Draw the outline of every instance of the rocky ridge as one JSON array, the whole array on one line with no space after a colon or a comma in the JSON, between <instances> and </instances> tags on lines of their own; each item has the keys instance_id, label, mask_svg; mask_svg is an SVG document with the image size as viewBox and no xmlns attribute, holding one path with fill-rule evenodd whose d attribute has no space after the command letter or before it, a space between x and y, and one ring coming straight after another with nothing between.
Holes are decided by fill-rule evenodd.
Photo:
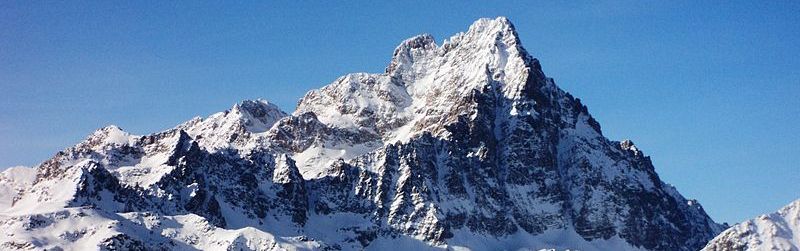
<instances>
[{"instance_id":1,"label":"rocky ridge","mask_svg":"<svg viewBox=\"0 0 800 251\"><path fill-rule=\"evenodd\" d=\"M224 112L192 120L164 132L143 136L131 135L112 125L97 131L76 146L68 148L36 167L36 177L16 193L0 211L0 226L13 230L0 237L0 247L17 248L183 249L236 248L260 250L283 249L379 249L383 247L492 249L567 248L586 250L697 250L722 230L695 201L683 198L675 188L660 180L649 158L631 142L606 140L600 126L580 100L557 87L554 80L543 73L540 63L523 48L513 25L505 17L477 20L466 32L457 34L438 45L430 35L418 35L399 44L384 74L352 73L304 96L291 116L264 100L245 101Z\"/></svg>"}]
</instances>

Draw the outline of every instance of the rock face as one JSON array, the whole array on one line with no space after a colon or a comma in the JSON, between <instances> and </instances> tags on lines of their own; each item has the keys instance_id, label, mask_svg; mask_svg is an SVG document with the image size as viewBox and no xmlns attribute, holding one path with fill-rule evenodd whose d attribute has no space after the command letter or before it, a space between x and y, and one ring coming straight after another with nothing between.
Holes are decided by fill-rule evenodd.
<instances>
[{"instance_id":1,"label":"rock face","mask_svg":"<svg viewBox=\"0 0 800 251\"><path fill-rule=\"evenodd\" d=\"M563 248L590 250L698 250L722 230L695 201L683 198L676 189L660 180L650 160L630 141L615 142L604 138L600 126L580 100L562 90L544 74L539 63L522 46L513 25L505 18L477 20L466 33L459 33L438 46L430 35L420 35L399 44L384 74L350 74L304 96L291 116L265 101L245 101L206 119L196 118L173 129L146 136L133 136L113 126L100 129L80 144L60 152L37 167L35 179L13 183L17 192L0 215L0 226L13 230L0 237L3 249L25 248L178 249L314 249L347 250L399 248L437 249L446 248L490 249Z\"/></svg>"},{"instance_id":2,"label":"rock face","mask_svg":"<svg viewBox=\"0 0 800 251\"><path fill-rule=\"evenodd\" d=\"M773 213L762 215L756 218L737 224L723 232L712 240L708 244L703 250L708 251L750 250L754 251L781 250L800 250L800 200L796 200L788 205Z\"/></svg>"}]
</instances>

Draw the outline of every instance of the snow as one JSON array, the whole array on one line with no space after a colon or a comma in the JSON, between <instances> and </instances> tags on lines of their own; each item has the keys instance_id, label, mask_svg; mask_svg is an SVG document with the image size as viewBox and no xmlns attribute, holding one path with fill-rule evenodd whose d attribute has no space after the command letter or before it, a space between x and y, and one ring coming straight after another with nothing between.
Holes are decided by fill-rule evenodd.
<instances>
[{"instance_id":1,"label":"snow","mask_svg":"<svg viewBox=\"0 0 800 251\"><path fill-rule=\"evenodd\" d=\"M299 103L294 116L313 111L321 122L330 127L355 131L377 132L382 139L374 145L381 145L406 142L421 133L430 132L435 136L446 138L451 135L442 126L456 121L460 113L453 113L459 98L469 97L471 92L484 86L491 88L497 84L503 94L511 100L519 96L527 78L526 64L527 60L510 23L506 18L501 17L494 19L481 19L471 25L468 32L456 34L444 42L443 46L437 46L433 37L427 34L416 36L402 42L395 50L392 60L385 73L379 74L356 73L342 76L323 88L308 92ZM293 155L304 177L318 177L324 170L312 167L326 166L339 158L347 160L377 148L355 146L344 153L336 153L345 147L339 146L333 147L321 146L308 149ZM497 73L494 79L486 79L486 70Z\"/></svg>"},{"instance_id":2,"label":"snow","mask_svg":"<svg viewBox=\"0 0 800 251\"><path fill-rule=\"evenodd\" d=\"M345 160L349 160L373 151L380 146L371 142L370 143L351 145L342 144L317 146L311 147L302 152L294 154L292 157L294 160L304 179L314 179L323 177L327 175L329 167L336 161L340 159Z\"/></svg>"},{"instance_id":3,"label":"snow","mask_svg":"<svg viewBox=\"0 0 800 251\"><path fill-rule=\"evenodd\" d=\"M8 168L0 173L0 211L4 210L11 207L13 202L25 188L32 184L36 175L36 169L23 166L16 166Z\"/></svg>"},{"instance_id":4,"label":"snow","mask_svg":"<svg viewBox=\"0 0 800 251\"><path fill-rule=\"evenodd\" d=\"M486 66L489 70L499 73L497 81L505 83L509 97L516 95L520 88L525 82L525 59L517 42L517 38L506 18L477 20L467 32L452 37L441 46L437 46L430 35L422 35L406 40L397 47L392 62L385 74L350 74L338 79L326 87L309 92L301 101L295 115L310 111L315 113L322 122L333 127L359 129L366 126L359 121L365 120L358 111L372 111L380 127L384 123L392 125L387 132L383 133L384 139L390 142L402 141L415 134L413 125L436 120L453 108L454 97L467 97L471 91L489 83L485 76ZM417 128L422 131L437 131L438 127ZM463 64L469 60L471 64ZM388 121L381 121L384 117Z\"/></svg>"},{"instance_id":5,"label":"snow","mask_svg":"<svg viewBox=\"0 0 800 251\"><path fill-rule=\"evenodd\" d=\"M90 160L83 160L74 164L74 168L68 169L65 174L54 180L47 182L41 182L34 184L26 190L24 195L11 207L4 210L0 211L0 215L24 215L34 213L43 213L56 211L68 205L68 202L72 200L76 192L83 173L92 165Z\"/></svg>"},{"instance_id":6,"label":"snow","mask_svg":"<svg viewBox=\"0 0 800 251\"><path fill-rule=\"evenodd\" d=\"M167 165L168 160L172 152L170 151L154 151L152 154L146 155L139 159L134 160L127 163L132 165L123 166L116 168L109 168L112 172L122 183L133 186L148 187L161 180L162 177L172 171L176 167ZM178 146L179 135L176 134L172 137L163 140L163 144L172 149Z\"/></svg>"},{"instance_id":7,"label":"snow","mask_svg":"<svg viewBox=\"0 0 800 251\"><path fill-rule=\"evenodd\" d=\"M248 140L262 137L278 121L282 118L288 115L279 109L276 105L264 100L259 99L257 100L246 100L234 105L232 108L226 111L213 114L206 118L196 118L189 121L178 126L177 129L184 130L204 148L212 152L231 148L238 149L253 148L255 140Z\"/></svg>"},{"instance_id":8,"label":"snow","mask_svg":"<svg viewBox=\"0 0 800 251\"><path fill-rule=\"evenodd\" d=\"M0 172L0 179L5 180L9 180L17 182L22 182L26 183L30 182L35 178L36 170L37 169L25 166L16 166L10 167L5 169L4 171Z\"/></svg>"},{"instance_id":9,"label":"snow","mask_svg":"<svg viewBox=\"0 0 800 251\"><path fill-rule=\"evenodd\" d=\"M800 250L800 200L796 200L776 212L762 215L753 219L737 224L733 226L719 235L708 244L703 250L709 251L714 250L726 250L724 244L729 243L734 243L741 246L747 250L756 251L787 250Z\"/></svg>"},{"instance_id":10,"label":"snow","mask_svg":"<svg viewBox=\"0 0 800 251\"><path fill-rule=\"evenodd\" d=\"M346 241L355 239L356 235L351 231L346 231L350 229L369 230L373 225L370 219L364 217L363 215L350 213L341 213L325 215L311 213L305 230L307 235L323 240L327 240L331 242L341 244L344 250L357 250L364 249L357 242L353 243ZM400 249L391 249L394 250L402 250Z\"/></svg>"},{"instance_id":11,"label":"snow","mask_svg":"<svg viewBox=\"0 0 800 251\"><path fill-rule=\"evenodd\" d=\"M206 118L197 117L168 131L146 136L130 135L115 125L100 129L58 161L57 167L67 172L34 185L35 169L16 168L0 174L0 227L7 229L0 237L0 243L18 243L40 249L59 247L69 250L95 249L109 238L125 234L150 246L179 250L257 249L317 250L332 244L346 250L444 249L449 250L637 250L618 236L588 241L576 233L561 201L533 196L560 181L549 178L541 183L505 185L503 179L486 179L483 184L464 182L466 196L448 196L443 188L444 178L430 179L410 162L418 160L422 166L445 167L447 158L460 157L434 146L434 154L422 149L410 149L411 159L399 160L399 170L384 170L390 144L405 144L425 133L445 142L452 136L445 128L463 118L474 121L491 117L495 138L463 149L467 162L482 160L493 154L490 142L508 143L508 128L516 128L522 120L542 116L529 107L534 103L522 93L532 69L532 60L522 48L510 22L502 18L477 20L466 33L455 34L438 47L431 35L422 35L406 40L398 46L385 73L375 74L361 73L349 74L322 88L307 93L291 117L313 112L324 126L311 125L323 135L299 135L302 144L272 149L271 138L288 115L265 100L247 100ZM243 164L264 164L241 156L256 156L275 161L275 166L259 166L252 173L257 183L257 193L272 194L274 188L292 184L295 180L292 160L307 184L324 179L336 161L350 161L367 173L358 179L371 179L373 174L389 174L391 178L374 182L377 187L388 186L383 197L344 193L342 209L356 204L387 203L391 216L380 216L377 212L355 213L341 210L322 216L309 204L305 226L297 226L289 215L273 206L264 218L252 218L246 208L235 205L237 197L217 191L218 186L241 181L200 179L174 184L157 183L177 166L168 163L175 152L186 150L194 142L211 155L214 171L232 167L221 160L231 157ZM574 128L558 128L556 152L559 175L577 179L591 175L606 181L623 181L635 189L652 190L658 189L645 171L631 169L633 159L620 157L628 150L639 152L631 143L629 149L620 150L591 126L589 114L562 115L563 124ZM534 235L520 230L513 234L469 232L465 226L454 230L455 236L442 245L423 241L444 219L444 213L467 212L478 207L477 203L496 203L480 194L481 185L503 189L517 213L541 216L565 214L562 228L550 226L544 233ZM130 212L112 198L116 195L101 189L95 209L70 207L76 191L93 168L105 168L125 186L144 188L138 191L170 201L191 198L210 191L218 202L226 229L213 226L205 218L159 204L158 212ZM574 212L580 212L586 205L599 207L612 202L608 191L591 187L584 191L579 183L564 195L575 197L585 196L586 201L577 201ZM480 116L472 99L477 89L492 99L493 116ZM556 88L550 92L565 109L570 109L563 92L549 80L540 88ZM363 232L376 233L377 238L364 249L357 239ZM680 202L687 201L669 186L664 190ZM479 208L476 213L491 219L491 209ZM355 189L372 190L372 184L359 183ZM26 187L25 194L14 206L11 202ZM310 203L322 196L308 192ZM589 171L569 168L587 164ZM161 185L176 189L174 194ZM433 170L432 176L443 170Z\"/></svg>"},{"instance_id":12,"label":"snow","mask_svg":"<svg viewBox=\"0 0 800 251\"><path fill-rule=\"evenodd\" d=\"M136 137L132 137L129 133L125 132L117 126L111 126L107 127L108 129L106 137L103 144L112 145L123 145L128 144Z\"/></svg>"},{"instance_id":13,"label":"snow","mask_svg":"<svg viewBox=\"0 0 800 251\"><path fill-rule=\"evenodd\" d=\"M157 182L165 175L173 170L175 166L170 166L163 164L159 165L140 164L135 166L127 166L116 169L114 173L120 180L124 184L141 186L142 187L148 187Z\"/></svg>"},{"instance_id":14,"label":"snow","mask_svg":"<svg viewBox=\"0 0 800 251\"><path fill-rule=\"evenodd\" d=\"M68 250L97 250L96 244L118 232L113 229L115 222L105 218L97 217L91 212L80 209L64 209L56 211L43 213L34 213L11 217L0 215L0 226L5 230L0 239L2 243L13 243L39 249L52 249L59 247Z\"/></svg>"},{"instance_id":15,"label":"snow","mask_svg":"<svg viewBox=\"0 0 800 251\"><path fill-rule=\"evenodd\" d=\"M369 245L365 250L565 250L598 251L614 250L619 251L636 251L645 250L632 246L620 238L616 236L606 240L602 239L587 241L571 229L549 230L539 235L532 235L524 232L502 237L494 237L463 231L456 231L454 236L446 245L432 246L416 239L406 237L394 238L378 238Z\"/></svg>"},{"instance_id":16,"label":"snow","mask_svg":"<svg viewBox=\"0 0 800 251\"><path fill-rule=\"evenodd\" d=\"M99 244L112 237L124 234L143 241L143 244L152 249L166 248L170 250L223 250L227 249L268 250L313 250L319 248L319 244L313 241L304 241L298 238L278 237L251 227L236 229L224 229L211 226L204 218L193 214L169 216L161 216L145 212L122 213L118 214L83 208L66 208L57 211L13 216L0 215L0 225L4 230L0 236L2 245L15 245L38 249L81 250L97 250ZM10 247L4 246L4 250Z\"/></svg>"}]
</instances>

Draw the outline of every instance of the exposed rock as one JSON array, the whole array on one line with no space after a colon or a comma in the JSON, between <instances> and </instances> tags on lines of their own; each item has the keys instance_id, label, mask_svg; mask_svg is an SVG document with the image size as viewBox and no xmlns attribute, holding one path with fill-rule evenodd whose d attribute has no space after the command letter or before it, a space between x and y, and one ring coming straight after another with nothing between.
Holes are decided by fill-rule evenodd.
<instances>
[{"instance_id":1,"label":"exposed rock","mask_svg":"<svg viewBox=\"0 0 800 251\"><path fill-rule=\"evenodd\" d=\"M74 147L64 150L37 167L35 180L24 185L0 220L16 234L0 236L4 248L48 247L67 243L92 243L103 249L243 249L268 250L285 248L346 250L379 249L388 242L405 244L401 247L497 249L543 248L642 250L697 250L722 230L694 200L688 200L659 179L649 158L630 141L615 142L604 138L600 126L580 100L562 90L542 70L540 63L522 47L513 24L504 18L478 20L464 33L459 33L438 46L430 35L417 36L399 44L384 74L350 74L304 96L291 116L263 100L245 101L224 112L192 120L164 132L143 136L133 136L114 126L101 129ZM107 232L72 230L60 234L60 244L38 242L33 239L49 240L57 227L90 221L108 224ZM76 220L53 213L77 211L87 216Z\"/></svg>"}]
</instances>

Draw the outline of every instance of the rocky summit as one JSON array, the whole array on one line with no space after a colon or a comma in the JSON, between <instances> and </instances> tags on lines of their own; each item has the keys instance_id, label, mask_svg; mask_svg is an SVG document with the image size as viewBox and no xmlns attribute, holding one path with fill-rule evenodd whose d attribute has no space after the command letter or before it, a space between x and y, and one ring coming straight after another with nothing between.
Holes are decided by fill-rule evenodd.
<instances>
[{"instance_id":1,"label":"rocky summit","mask_svg":"<svg viewBox=\"0 0 800 251\"><path fill-rule=\"evenodd\" d=\"M630 141L613 141L604 137L600 126L579 99L561 89L543 72L539 61L524 49L513 24L504 17L478 20L467 29L438 44L430 34L404 40L395 50L385 72L374 74L360 73L346 75L321 88L307 93L290 114L263 100L244 101L223 112L185 122L169 130L145 136L132 135L115 126L103 127L75 146L59 152L34 168L12 168L0 175L0 199L0 249L129 250L404 250L408 249L501 250L531 249L610 250L698 250L722 230L696 201L683 198L674 187L660 180L648 156Z\"/></svg>"}]
</instances>

